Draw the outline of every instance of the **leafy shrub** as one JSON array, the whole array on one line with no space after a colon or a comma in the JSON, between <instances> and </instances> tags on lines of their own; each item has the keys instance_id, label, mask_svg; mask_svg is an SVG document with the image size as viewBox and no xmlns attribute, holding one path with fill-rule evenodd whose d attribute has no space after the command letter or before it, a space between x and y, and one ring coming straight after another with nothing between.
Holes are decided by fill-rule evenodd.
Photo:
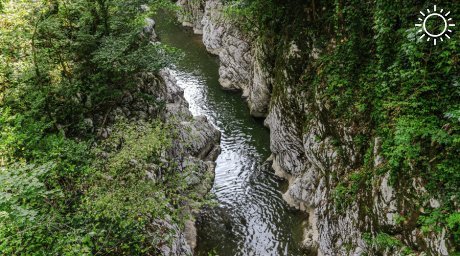
<instances>
[{"instance_id":1,"label":"leafy shrub","mask_svg":"<svg viewBox=\"0 0 460 256\"><path fill-rule=\"evenodd\" d=\"M140 5L148 2L154 12L157 8L172 6L169 1L125 1L119 0L97 1L82 0L72 1L54 0L27 1L0 1L0 145L0 253L8 255L84 255L102 254L123 255L156 254L161 246L170 243L175 231L174 224L179 225L185 216L178 216L184 201L188 200L182 170L177 169L176 159L162 159L165 151L170 147L171 130L160 123L115 126L113 138L103 142L96 139L92 130L83 125L85 117L92 117L94 113L106 113L116 106L125 92L134 90L136 78L140 73L155 72L169 64L174 57L174 49L150 43L149 39L142 31L148 13L140 13ZM155 162L161 169L161 179L155 181L147 177L144 166ZM100 155L106 151L110 153L107 159ZM132 165L138 160L143 166Z\"/></svg>"}]
</instances>

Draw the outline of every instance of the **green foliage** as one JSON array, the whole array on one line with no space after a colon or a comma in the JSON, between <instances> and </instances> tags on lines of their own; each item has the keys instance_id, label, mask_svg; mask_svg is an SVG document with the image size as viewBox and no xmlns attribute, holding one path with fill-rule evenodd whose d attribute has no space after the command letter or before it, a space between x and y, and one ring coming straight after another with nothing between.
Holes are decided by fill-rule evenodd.
<instances>
[{"instance_id":1,"label":"green foliage","mask_svg":"<svg viewBox=\"0 0 460 256\"><path fill-rule=\"evenodd\" d=\"M217 256L218 255L215 249L214 249L206 254L208 254L208 256Z\"/></svg>"},{"instance_id":2,"label":"green foliage","mask_svg":"<svg viewBox=\"0 0 460 256\"><path fill-rule=\"evenodd\" d=\"M266 62L274 65L273 97L277 97L289 87L299 95L306 95L304 101L307 107L305 120L318 119L327 127L323 137L332 137L343 163L352 162L341 152L345 146L364 155L373 149L373 138L378 137L383 141L382 152L385 162L379 169L391 172L391 179L403 186L411 186L410 181L413 177L421 177L430 196L441 200L441 210L428 210L421 214L419 224L425 228L438 226L434 231L446 228L453 238L453 244L459 245L457 224L448 225L449 219L458 209L460 178L460 115L459 56L460 42L459 33L452 34L451 38L435 45L420 39L414 24L420 10L432 8L433 2L412 0L406 1L359 1L355 0L337 1L282 1L241 0L229 2L229 13L260 40L262 45L269 45ZM351 177L359 168L369 168L367 162L373 161L367 156L354 162L353 170L344 178L341 173L340 182L333 192L340 208L350 200L365 179ZM437 5L452 12L450 18L460 21L459 2L445 1ZM291 60L286 56L291 42L295 42L303 54L300 61ZM353 140L353 146L344 141L340 127L349 127ZM285 78L283 72L286 68L293 79ZM414 202L413 210L418 212L420 202ZM318 53L318 57L312 57L313 53Z\"/></svg>"},{"instance_id":3,"label":"green foliage","mask_svg":"<svg viewBox=\"0 0 460 256\"><path fill-rule=\"evenodd\" d=\"M396 224L400 225L408 220L407 219L405 216L399 214L395 214L394 219L394 220Z\"/></svg>"},{"instance_id":4,"label":"green foliage","mask_svg":"<svg viewBox=\"0 0 460 256\"><path fill-rule=\"evenodd\" d=\"M255 33L255 35L263 35L270 32L273 28L273 26L278 26L282 24L279 19L281 13L276 5L276 1L270 0L265 1L251 0L248 1L244 0L230 0L227 4L224 12L227 17L232 19L244 31L248 33Z\"/></svg>"},{"instance_id":5,"label":"green foliage","mask_svg":"<svg viewBox=\"0 0 460 256\"><path fill-rule=\"evenodd\" d=\"M56 190L47 190L44 183L41 181L47 172L49 172L52 167L47 165L36 167L32 165L23 165L17 164L7 168L2 168L0 175L0 206L2 219L12 221L32 221L38 214L34 209L43 204L51 197L59 191Z\"/></svg>"},{"instance_id":6,"label":"green foliage","mask_svg":"<svg viewBox=\"0 0 460 256\"><path fill-rule=\"evenodd\" d=\"M395 237L383 232L380 232L373 236L369 233L365 233L363 237L367 244L379 251L393 251L393 253L396 249L400 255L414 255L413 251L409 248L403 245L403 243Z\"/></svg>"},{"instance_id":7,"label":"green foliage","mask_svg":"<svg viewBox=\"0 0 460 256\"><path fill-rule=\"evenodd\" d=\"M335 187L333 191L334 199L336 205L339 210L345 210L351 203L355 202L358 197L358 194L369 189L371 185L372 177L372 173L370 169L364 169L351 173L346 177Z\"/></svg>"},{"instance_id":8,"label":"green foliage","mask_svg":"<svg viewBox=\"0 0 460 256\"><path fill-rule=\"evenodd\" d=\"M86 125L83 118L110 111L127 91L133 91L139 74L157 71L175 58L174 49L151 43L143 30L145 18L152 13L141 13L140 4L149 4L153 13L159 8L174 6L170 1L76 0L43 0L35 1L13 0L0 2L0 236L0 255L126 255L157 254L160 246L170 243L175 230L160 220L180 224L186 216L179 216L185 201L190 200L184 180L188 170L181 170L174 159L163 159L171 144L171 129L158 122L153 124L141 123L134 127L125 123L114 125L112 138L102 142L95 139L92 128ZM154 181L145 173L148 163L158 167ZM93 124L97 127L109 124L104 122Z\"/></svg>"},{"instance_id":9,"label":"green foliage","mask_svg":"<svg viewBox=\"0 0 460 256\"><path fill-rule=\"evenodd\" d=\"M373 240L373 244L378 247L389 248L391 248L392 249L402 245L402 243L397 239L385 233L378 233Z\"/></svg>"},{"instance_id":10,"label":"green foliage","mask_svg":"<svg viewBox=\"0 0 460 256\"><path fill-rule=\"evenodd\" d=\"M146 1L123 1L119 0L101 1L90 1L86 0L70 1L35 1L31 4L21 1L10 1L6 4L4 12L0 17L0 22L2 29L0 36L0 48L2 52L2 63L0 67L0 74L2 101L16 112L20 111L27 115L42 115L45 122L58 124L72 134L82 134L78 127L83 117L94 112L104 111L118 102L125 90L131 90L139 73L156 71L170 62L172 49L150 43L148 36L143 33L145 18L150 13L141 13L139 6ZM151 1L151 4L165 6L162 1Z\"/></svg>"},{"instance_id":11,"label":"green foliage","mask_svg":"<svg viewBox=\"0 0 460 256\"><path fill-rule=\"evenodd\" d=\"M443 214L440 208L431 210L429 214L427 214L420 216L418 220L419 222L422 226L422 231L426 233L433 232L433 231L437 232L441 232L442 228L443 227L439 225L443 220Z\"/></svg>"},{"instance_id":12,"label":"green foliage","mask_svg":"<svg viewBox=\"0 0 460 256\"><path fill-rule=\"evenodd\" d=\"M113 136L103 142L95 151L100 152L112 152L104 159L96 162L92 173L85 178L81 189L85 191L79 210L76 215L80 229L86 230L82 234L83 244L89 248L93 248L103 254L118 254L127 255L154 252L163 244L167 244L174 231L162 226L159 221L169 216L173 218L174 222L181 222L177 215L180 209L181 191L186 189L182 179L176 177L180 175L174 164L160 166L160 155L170 147L170 139L161 124L153 125L145 123L133 126L123 123L114 126ZM145 170L148 170L147 165L155 162L162 171L161 183L148 178ZM123 147L119 148L119 142L123 140ZM174 159L169 159L168 163L173 163ZM159 175L155 173L150 175Z\"/></svg>"},{"instance_id":13,"label":"green foliage","mask_svg":"<svg viewBox=\"0 0 460 256\"><path fill-rule=\"evenodd\" d=\"M153 253L162 245L168 243L175 231L159 221L168 218L175 223L181 223L185 216L179 216L185 200L189 200L186 191L189 189L184 182L187 171L179 170L174 159L168 159L163 162L160 157L170 146L170 128L166 129L160 124L149 124L145 123L134 126L120 124L114 127L113 136L91 152L85 153L85 149L73 141L49 135L51 147L44 150L48 154L34 156L34 161L50 161L40 166L13 164L0 170L0 235L1 239L0 251L9 254L37 253L74 254L108 254L127 255ZM151 181L145 172L152 163L159 168L153 174L159 182ZM91 160L93 155L98 155L106 150L111 152L108 157L101 160ZM119 147L119 142L123 141L123 147ZM81 160L87 158L86 163Z\"/></svg>"},{"instance_id":14,"label":"green foliage","mask_svg":"<svg viewBox=\"0 0 460 256\"><path fill-rule=\"evenodd\" d=\"M447 226L451 231L452 229L452 236L454 236L454 240L459 242L460 238L460 213L458 212L457 212L450 214L447 218Z\"/></svg>"}]
</instances>

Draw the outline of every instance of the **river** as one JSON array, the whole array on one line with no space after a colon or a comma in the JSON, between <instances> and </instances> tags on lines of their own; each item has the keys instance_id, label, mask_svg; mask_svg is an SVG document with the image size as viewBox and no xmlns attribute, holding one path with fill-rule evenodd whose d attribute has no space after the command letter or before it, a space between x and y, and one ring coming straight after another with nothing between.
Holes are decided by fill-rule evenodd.
<instances>
[{"instance_id":1,"label":"river","mask_svg":"<svg viewBox=\"0 0 460 256\"><path fill-rule=\"evenodd\" d=\"M216 161L216 174L212 191L217 201L217 206L204 208L198 222L198 242L195 255L218 255L222 256L247 255L305 255L298 246L302 238L302 227L305 215L291 208L283 201L281 191L285 188L285 184L277 179L267 163L263 164L270 154L268 129L264 127L262 120L251 117L246 103L239 92L224 91L218 83L218 58L209 54L202 43L201 36L193 34L191 30L167 20L157 18L156 30L162 42L181 50L184 56L174 69L179 86L184 89L184 94L193 115L205 115L222 133L221 145L222 152Z\"/></svg>"}]
</instances>

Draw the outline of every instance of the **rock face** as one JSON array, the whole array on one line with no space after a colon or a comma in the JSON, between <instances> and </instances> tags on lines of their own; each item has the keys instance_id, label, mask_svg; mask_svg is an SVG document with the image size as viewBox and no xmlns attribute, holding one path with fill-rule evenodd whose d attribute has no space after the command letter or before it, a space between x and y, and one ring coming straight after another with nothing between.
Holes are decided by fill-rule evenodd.
<instances>
[{"instance_id":1,"label":"rock face","mask_svg":"<svg viewBox=\"0 0 460 256\"><path fill-rule=\"evenodd\" d=\"M166 87L166 91L164 95L166 100L166 110L163 117L169 122L173 122L178 131L179 143L173 147L173 150L178 153L184 153L188 155L204 161L209 161L213 162L218 156L220 147L220 132L209 122L205 116L199 116L193 117L188 108L188 104L183 95L183 90L178 86L175 78L169 69L163 69L160 73Z\"/></svg>"},{"instance_id":2,"label":"rock face","mask_svg":"<svg viewBox=\"0 0 460 256\"><path fill-rule=\"evenodd\" d=\"M220 64L219 73L220 77L219 81L224 88L231 89L239 89L243 90L243 96L247 97L249 94L249 90L251 78L251 72L252 56L249 44L238 30L228 22L226 22L222 12L223 6L222 1L206 1L204 16L202 21L203 27L203 41L208 51L219 56Z\"/></svg>"},{"instance_id":3,"label":"rock face","mask_svg":"<svg viewBox=\"0 0 460 256\"><path fill-rule=\"evenodd\" d=\"M204 14L204 8L205 0L180 0L175 3L180 7L178 19L182 24L184 26L193 28L195 34L203 34L203 27L201 23L201 19Z\"/></svg>"},{"instance_id":4,"label":"rock face","mask_svg":"<svg viewBox=\"0 0 460 256\"><path fill-rule=\"evenodd\" d=\"M195 33L203 34L203 42L209 52L218 56L220 61L219 76L219 81L223 88L230 90L241 90L249 105L251 114L257 117L265 117L268 113L268 107L270 99L271 87L271 81L268 73L259 61L262 60L263 51L253 44L249 36L243 33L224 16L224 5L221 0L199 1L191 1L181 0L176 3L183 9L179 14L179 20L183 25L193 27Z\"/></svg>"},{"instance_id":5,"label":"rock face","mask_svg":"<svg viewBox=\"0 0 460 256\"><path fill-rule=\"evenodd\" d=\"M448 248L454 246L448 243L445 230L439 233L424 234L416 223L418 215L409 215L407 210L428 207L434 208L439 207L439 202L433 198L429 200L423 199L429 195L418 177L413 177L409 180L390 181L390 173L371 175L364 188L351 192L340 187L354 177L367 177L368 173L356 171L365 155L354 145L353 140L357 135L365 133L366 124L346 123L328 118L328 102L321 97L321 87L316 93L299 89L298 82L307 62L316 60L321 53L318 49L299 41L284 41L284 52L272 53L279 64L275 67L269 66L266 55L270 54L269 45L261 45L252 41L221 13L225 5L220 0L194 1L180 0L179 4L189 15L187 24L203 34L203 42L209 52L219 56L220 62L220 83L224 88L242 90L243 96L247 98L251 113L255 116L266 117L265 124L271 129L271 159L275 173L289 181L289 188L283 196L286 201L309 215L309 225L305 232L304 246L322 255L401 255L412 250L427 255L448 255ZM381 138L371 137L369 141L373 144L373 169L377 170L385 161L380 152ZM388 246L381 242L386 239L395 242L396 246ZM338 137L342 146L336 146ZM303 116L311 116L306 121Z\"/></svg>"},{"instance_id":6,"label":"rock face","mask_svg":"<svg viewBox=\"0 0 460 256\"><path fill-rule=\"evenodd\" d=\"M177 85L176 80L169 69L164 68L158 74L146 73L138 75L135 88L125 92L119 104L103 116L97 114L91 118L86 118L83 125L89 129L95 129L100 139L106 139L113 133L109 125L119 120L127 120L136 125L137 129L142 129L142 125L154 119L161 118L164 124L171 126L172 144L170 149L162 154L165 164L169 164L167 159L171 159L183 169L188 168L193 171L184 179L188 186L194 189L198 196L204 196L211 189L214 177L215 161L220 152L220 132L203 116L194 117L188 109L188 104L183 95L183 90ZM196 245L196 233L194 220L187 220L184 228L180 228L170 217L154 221L150 226L156 229L168 230L175 235L169 239L170 243L161 245L158 249L162 255L168 256L179 255L191 255ZM155 182L158 166L151 164L140 165L136 159L132 159L130 163L131 167L145 168L147 178ZM152 43L159 44L155 31L155 20L146 18L143 34L151 39ZM190 205L185 205L186 211L183 215L196 215L195 209ZM141 95L147 95L155 101L149 100ZM101 157L107 157L107 152L102 152Z\"/></svg>"},{"instance_id":7,"label":"rock face","mask_svg":"<svg viewBox=\"0 0 460 256\"><path fill-rule=\"evenodd\" d=\"M215 161L220 152L220 132L203 116L193 117L188 108L188 104L183 95L183 90L177 85L176 80L169 69L164 69L159 73L165 87L162 96L166 103L166 110L163 114L166 122L172 124L178 132L178 138L175 140L169 154L178 159L183 159L182 163L182 167L193 166L195 171L190 174L186 179L187 185L194 187L198 195L204 196L212 187L212 183L214 178ZM196 245L196 228L193 220L190 220L185 223L185 230L177 230L172 247L166 247L167 250L163 250L163 255L191 255ZM198 214L191 207L189 209L193 215Z\"/></svg>"},{"instance_id":8,"label":"rock face","mask_svg":"<svg viewBox=\"0 0 460 256\"><path fill-rule=\"evenodd\" d=\"M271 103L268 117L265 121L271 132L271 146L273 166L277 174L289 181L289 188L283 197L293 206L308 213L310 222L309 229L305 230L304 246L317 251L319 255L403 255L409 251L424 252L428 255L448 255L448 248L452 247L444 231L434 234L423 234L417 223L418 214L412 212L422 212L424 208L440 206L436 200L425 200L430 197L421 179L415 176L407 180L403 179L390 181L390 175L387 171L378 175L374 173L386 161L379 152L382 142L379 137L369 137L373 148L371 157L373 166L369 167L369 172L360 167L365 154L353 143L355 137L366 132L366 123L354 124L332 119L328 112L328 102L321 96L321 87L312 96L297 87L300 74L291 71L298 70L299 60L314 61L316 53L306 50L295 50L296 54L292 54L292 47L287 47L281 58L283 65L277 72L281 75L274 86L277 93L271 97ZM349 185L353 179L366 183L355 190L350 189ZM396 246L388 246L388 241L395 242ZM296 45L296 42L286 42L287 45ZM311 116L307 119L303 118L306 114Z\"/></svg>"},{"instance_id":9,"label":"rock face","mask_svg":"<svg viewBox=\"0 0 460 256\"><path fill-rule=\"evenodd\" d=\"M270 73L270 67L266 64L262 63L265 62L264 47L258 44L253 47L253 51L252 74L252 80L250 84L248 95L248 103L250 110L250 115L257 117L266 117L269 111L269 104L271 96L272 80Z\"/></svg>"},{"instance_id":10,"label":"rock face","mask_svg":"<svg viewBox=\"0 0 460 256\"><path fill-rule=\"evenodd\" d=\"M186 179L187 185L195 188L196 193L200 196L204 196L212 187L214 177L215 161L220 153L220 141L221 133L209 122L205 116L198 116L194 117L188 109L188 103L185 99L183 90L178 86L175 78L170 69L166 68L159 71L159 77L155 76L151 79L142 78L141 81L150 81L145 87L152 93L156 93L159 101L165 102L165 110L161 115L166 123L170 124L178 132L177 139L173 141L173 145L168 153L173 158L178 159L182 159L182 169L192 165L194 171ZM175 234L170 245L164 245L161 249L162 255L192 255L196 244L197 234L194 220L187 220L185 224L184 230L180 230L175 224L170 225ZM187 212L195 216L199 213L190 206Z\"/></svg>"}]
</instances>

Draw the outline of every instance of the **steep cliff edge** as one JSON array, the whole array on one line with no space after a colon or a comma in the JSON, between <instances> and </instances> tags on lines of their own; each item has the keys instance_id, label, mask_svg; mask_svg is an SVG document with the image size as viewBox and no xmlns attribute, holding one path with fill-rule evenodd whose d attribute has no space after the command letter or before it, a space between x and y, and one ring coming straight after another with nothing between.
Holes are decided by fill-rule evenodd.
<instances>
[{"instance_id":1,"label":"steep cliff edge","mask_svg":"<svg viewBox=\"0 0 460 256\"><path fill-rule=\"evenodd\" d=\"M160 71L158 75L147 75L141 78L140 89L145 91L149 94L157 96L157 100L165 101L165 109L160 115L166 124L176 128L171 132L176 135L172 146L166 153L167 157L176 160L182 170L189 169L193 170L185 178L186 186L192 188L192 193L194 193L199 197L204 197L210 191L214 179L215 161L220 153L220 141L221 133L209 122L205 116L193 116L188 107L188 103L184 97L184 90L178 86L176 79L169 68L165 68ZM198 214L199 209L194 206L195 202L191 201L184 204L189 204L184 208L183 216L191 215L191 219L185 221L183 229L179 228L176 224L169 224L169 220L161 220L162 225L174 230L172 242L168 245L164 245L160 248L162 255L192 255L196 246L197 238L195 222L195 215ZM147 27L143 30L151 36L152 43L159 44L158 39L156 35L154 26L155 22L150 19L146 19Z\"/></svg>"},{"instance_id":2,"label":"steep cliff edge","mask_svg":"<svg viewBox=\"0 0 460 256\"><path fill-rule=\"evenodd\" d=\"M179 14L179 20L185 26L193 27L195 33L203 34L203 42L209 52L218 56L220 61L219 75L220 77L219 82L225 89L232 90L241 90L249 105L251 114L257 117L265 117L268 113L268 108L271 86L269 81L267 72L263 69L266 66L261 63L263 54L262 47L256 47L250 39L240 31L236 25L232 23L224 13L224 5L221 0L205 1L178 1L176 4L182 8Z\"/></svg>"},{"instance_id":3,"label":"steep cliff edge","mask_svg":"<svg viewBox=\"0 0 460 256\"><path fill-rule=\"evenodd\" d=\"M220 133L204 116L192 116L181 90L169 69L178 55L170 48L157 41L153 16L158 8L174 8L173 4L162 1L131 1L121 0L97 1L75 0L47 1L0 1L0 226L0 255L192 255L195 242L194 216L196 211L209 202L207 194L213 184L215 160L219 153Z\"/></svg>"},{"instance_id":4,"label":"steep cliff edge","mask_svg":"<svg viewBox=\"0 0 460 256\"><path fill-rule=\"evenodd\" d=\"M270 128L273 168L278 175L288 180L290 185L284 197L290 204L309 213L309 229L305 230L305 246L321 255L402 255L406 254L447 255L456 250L458 223L458 179L459 164L455 156L458 152L458 120L450 113L459 99L454 53L444 49L445 60L440 58L424 61L443 63L429 67L420 73L439 74L432 88L421 89L431 93L440 92L444 109L439 111L430 105L439 100L423 94L419 89L426 81L415 78L419 73L414 67L417 62L412 55L421 57L431 49L416 44L409 31L411 10L396 4L390 8L338 4L294 1L290 3L271 2L257 13L274 15L276 23L259 23L266 26L263 31L244 33L239 29L238 22L225 15L223 1L211 0L192 5L190 0L178 2L203 33L203 42L211 53L218 55L221 62L220 81L224 88L242 90L253 115L267 117L265 123ZM397 33L387 29L385 22L395 22ZM429 107L420 111L415 106L418 100ZM459 42L450 40L452 50ZM442 134L446 140L437 138L436 133ZM387 9L395 9L401 13L392 13ZM373 18L383 23L374 25ZM452 177L450 182L443 175Z\"/></svg>"},{"instance_id":5,"label":"steep cliff edge","mask_svg":"<svg viewBox=\"0 0 460 256\"><path fill-rule=\"evenodd\" d=\"M156 255L191 255L196 245L196 236L195 217L202 202L196 198L204 198L211 188L214 179L215 161L220 151L220 132L203 116L193 116L188 108L188 103L184 97L184 90L178 86L173 73L169 68L164 68L156 73L143 73L138 75L135 83L136 87L125 91L120 102L115 102L114 106L103 116L97 114L85 120L99 137L98 154L103 160L104 165L110 166L118 162L128 162L124 168L124 172L141 173L138 182L147 182L152 185L163 184L174 186L190 195L181 198L181 206L169 205L167 195L163 200L166 208L179 216L168 215L154 218L144 229L153 236L159 236L151 240L153 247L152 252ZM160 44L155 32L155 23L153 19L147 18L143 33L149 37L152 44ZM155 129L162 134L167 133L166 138L162 143L160 152L155 151ZM167 180L168 175L177 175L177 184ZM112 174L107 174L109 180L114 179ZM149 200L149 195L145 195L145 201ZM153 157L159 154L159 159Z\"/></svg>"}]
</instances>

